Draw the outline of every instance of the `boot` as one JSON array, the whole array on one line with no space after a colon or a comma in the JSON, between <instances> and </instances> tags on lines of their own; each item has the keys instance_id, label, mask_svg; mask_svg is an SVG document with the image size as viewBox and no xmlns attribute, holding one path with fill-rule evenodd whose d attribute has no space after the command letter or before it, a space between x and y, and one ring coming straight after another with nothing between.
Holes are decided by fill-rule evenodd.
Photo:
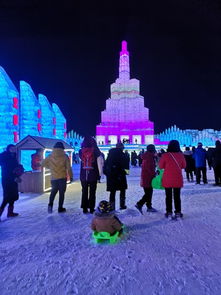
<instances>
[{"instance_id":1,"label":"boot","mask_svg":"<svg viewBox=\"0 0 221 295\"><path fill-rule=\"evenodd\" d=\"M135 206L142 215L143 215L142 208L142 206L137 203Z\"/></svg>"},{"instance_id":2,"label":"boot","mask_svg":"<svg viewBox=\"0 0 221 295\"><path fill-rule=\"evenodd\" d=\"M114 212L115 210L115 202L110 202L111 204L111 208Z\"/></svg>"},{"instance_id":3,"label":"boot","mask_svg":"<svg viewBox=\"0 0 221 295\"><path fill-rule=\"evenodd\" d=\"M48 212L50 215L53 211L53 206L49 204L48 207Z\"/></svg>"},{"instance_id":4,"label":"boot","mask_svg":"<svg viewBox=\"0 0 221 295\"><path fill-rule=\"evenodd\" d=\"M120 210L124 210L128 208L127 207L125 204L125 197L120 196Z\"/></svg>"},{"instance_id":5,"label":"boot","mask_svg":"<svg viewBox=\"0 0 221 295\"><path fill-rule=\"evenodd\" d=\"M66 208L60 207L58 209L58 213L62 213L66 212Z\"/></svg>"},{"instance_id":6,"label":"boot","mask_svg":"<svg viewBox=\"0 0 221 295\"><path fill-rule=\"evenodd\" d=\"M8 212L7 217L15 217L19 215L20 214L16 213L13 212L14 206L10 206L9 204L8 208Z\"/></svg>"}]
</instances>

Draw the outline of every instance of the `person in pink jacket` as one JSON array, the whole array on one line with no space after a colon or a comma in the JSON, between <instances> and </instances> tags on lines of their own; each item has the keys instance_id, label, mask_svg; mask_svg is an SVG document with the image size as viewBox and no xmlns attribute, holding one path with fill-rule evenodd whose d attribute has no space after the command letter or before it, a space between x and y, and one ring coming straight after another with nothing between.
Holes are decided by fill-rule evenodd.
<instances>
[{"instance_id":1,"label":"person in pink jacket","mask_svg":"<svg viewBox=\"0 0 221 295\"><path fill-rule=\"evenodd\" d=\"M183 186L183 180L182 171L186 166L186 162L183 153L181 152L179 142L176 140L171 140L168 145L167 152L163 154L159 162L159 168L164 170L162 181L162 185L165 189L166 199L166 210L165 217L173 218L172 211L172 201L174 198L175 216L173 217L178 218L184 216L181 212L181 204L180 193Z\"/></svg>"}]
</instances>

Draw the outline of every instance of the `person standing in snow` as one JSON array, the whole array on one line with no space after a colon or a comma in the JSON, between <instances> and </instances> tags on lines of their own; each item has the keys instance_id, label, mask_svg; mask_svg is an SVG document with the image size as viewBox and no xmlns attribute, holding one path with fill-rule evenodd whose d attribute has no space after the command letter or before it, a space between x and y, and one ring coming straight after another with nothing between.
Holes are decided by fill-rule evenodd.
<instances>
[{"instance_id":1,"label":"person standing in snow","mask_svg":"<svg viewBox=\"0 0 221 295\"><path fill-rule=\"evenodd\" d=\"M81 184L82 188L82 192L81 207L83 209L83 213L88 213L88 208L91 214L93 214L95 206L96 200L96 196L97 182L99 181L100 177L98 163L98 159L101 155L101 153L94 138L90 136L86 136L83 141L81 145L81 149L79 152L79 156L81 160L80 177Z\"/></svg>"},{"instance_id":2,"label":"person standing in snow","mask_svg":"<svg viewBox=\"0 0 221 295\"><path fill-rule=\"evenodd\" d=\"M185 170L186 174L186 177L189 183L190 179L190 177L192 182L193 180L193 176L195 168L195 164L194 160L192 156L193 154L189 147L186 147L184 153L183 152L186 162L186 166Z\"/></svg>"},{"instance_id":3,"label":"person standing in snow","mask_svg":"<svg viewBox=\"0 0 221 295\"><path fill-rule=\"evenodd\" d=\"M0 218L7 204L9 204L8 206L8 210L7 217L14 217L19 216L17 215L19 214L14 212L14 202L18 200L19 198L18 188L19 176L21 176L24 171L23 165L19 165L19 164L16 158L16 153L15 146L11 144L7 146L6 151L0 154L0 161L2 176L3 199L2 203L0 207Z\"/></svg>"},{"instance_id":4,"label":"person standing in snow","mask_svg":"<svg viewBox=\"0 0 221 295\"><path fill-rule=\"evenodd\" d=\"M151 183L151 182L155 175L156 165L156 160L155 153L156 155L155 145L151 144L147 146L147 151L141 155L142 162L141 179L140 183L141 187L143 187L144 191L144 195L143 195L142 199L139 200L135 206L141 213L142 215L142 208L145 203L146 203L148 213L149 212L157 212L155 211L157 210L152 207L152 201L153 189Z\"/></svg>"},{"instance_id":5,"label":"person standing in snow","mask_svg":"<svg viewBox=\"0 0 221 295\"><path fill-rule=\"evenodd\" d=\"M207 153L205 149L203 149L203 146L201 142L200 143L199 141L198 146L195 150L193 154L193 157L195 161L196 173L196 184L200 184L201 176L201 172L204 184L207 184L207 171L206 167Z\"/></svg>"},{"instance_id":6,"label":"person standing in snow","mask_svg":"<svg viewBox=\"0 0 221 295\"><path fill-rule=\"evenodd\" d=\"M48 209L48 213L52 213L53 205L56 194L59 192L59 202L58 211L59 213L66 212L66 210L63 206L65 195L67 179L67 174L69 175L71 183L73 180L73 174L72 169L70 164L70 160L64 151L64 146L62 142L57 142L54 146L51 154L43 160L42 165L42 167L45 167L51 170L51 184L52 188L49 199Z\"/></svg>"},{"instance_id":7,"label":"person standing in snow","mask_svg":"<svg viewBox=\"0 0 221 295\"><path fill-rule=\"evenodd\" d=\"M123 210L127 208L125 204L126 197L127 181L126 176L127 172L125 172L129 170L129 160L128 158L123 151L124 147L124 145L120 142L116 144L116 148L109 149L109 153L104 165L104 174L106 175L107 181L107 189L110 193L110 198L109 200L112 205L114 210L115 210L115 199L116 191L120 191L120 210Z\"/></svg>"},{"instance_id":8,"label":"person standing in snow","mask_svg":"<svg viewBox=\"0 0 221 295\"><path fill-rule=\"evenodd\" d=\"M218 139L215 144L215 148L213 149L212 156L212 164L214 171L215 181L215 185L221 185L221 143Z\"/></svg>"},{"instance_id":9,"label":"person standing in snow","mask_svg":"<svg viewBox=\"0 0 221 295\"><path fill-rule=\"evenodd\" d=\"M171 140L168 145L167 152L163 154L159 162L159 168L164 170L162 181L162 185L165 189L166 199L166 210L165 217L169 218L173 218L172 211L172 200L174 200L175 212L175 219L183 216L181 209L181 201L180 197L181 189L183 186L183 180L182 171L186 166L186 162L183 153L181 152L179 142L176 140Z\"/></svg>"}]
</instances>

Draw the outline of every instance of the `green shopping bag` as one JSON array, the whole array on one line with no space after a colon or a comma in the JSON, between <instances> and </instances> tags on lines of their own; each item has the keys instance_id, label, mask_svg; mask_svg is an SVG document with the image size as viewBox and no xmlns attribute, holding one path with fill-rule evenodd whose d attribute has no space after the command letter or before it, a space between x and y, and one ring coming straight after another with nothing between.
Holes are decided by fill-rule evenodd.
<instances>
[{"instance_id":1,"label":"green shopping bag","mask_svg":"<svg viewBox=\"0 0 221 295\"><path fill-rule=\"evenodd\" d=\"M157 174L152 180L151 184L154 189L164 189L164 187L162 185L162 179L164 170L162 169L157 169Z\"/></svg>"}]
</instances>

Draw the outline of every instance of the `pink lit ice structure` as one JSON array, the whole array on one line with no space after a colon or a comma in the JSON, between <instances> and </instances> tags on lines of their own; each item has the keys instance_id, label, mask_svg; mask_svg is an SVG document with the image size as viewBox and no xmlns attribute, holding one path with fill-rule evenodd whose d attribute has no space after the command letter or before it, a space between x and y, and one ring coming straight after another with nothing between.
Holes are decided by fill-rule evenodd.
<instances>
[{"instance_id":1,"label":"pink lit ice structure","mask_svg":"<svg viewBox=\"0 0 221 295\"><path fill-rule=\"evenodd\" d=\"M149 109L144 106L144 97L140 95L140 89L139 80L135 79L130 79L130 74L129 53L127 49L127 42L122 40L122 49L120 53L119 68L119 78L116 79L115 83L111 84L111 97L106 100L106 109L101 114L101 124L96 126L96 137L98 144L116 144L117 142L126 140L132 144L147 144L154 143L154 123L149 120Z\"/></svg>"}]
</instances>

